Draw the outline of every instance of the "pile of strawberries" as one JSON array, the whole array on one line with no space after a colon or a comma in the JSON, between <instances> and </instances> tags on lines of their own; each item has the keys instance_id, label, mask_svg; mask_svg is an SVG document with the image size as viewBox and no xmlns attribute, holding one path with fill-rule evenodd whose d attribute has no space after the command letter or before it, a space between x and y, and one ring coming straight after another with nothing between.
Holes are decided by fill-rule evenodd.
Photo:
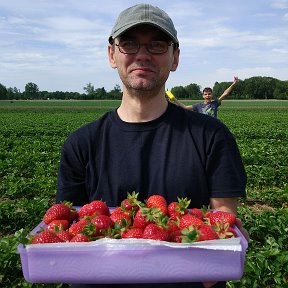
<instances>
[{"instance_id":1,"label":"pile of strawberries","mask_svg":"<svg viewBox=\"0 0 288 288\"><path fill-rule=\"evenodd\" d=\"M122 201L120 206L110 211L106 203L100 200L95 200L90 203L83 206L77 211L73 208L71 203L66 203L56 204L49 208L44 215L43 220L47 227L31 237L30 244L69 242L87 242L96 240L105 237L120 239L121 238L140 238L182 243L188 243L207 240L222 239L238 236L232 227L235 223L237 217L232 213L195 208L187 209L191 201L186 198L182 198L168 204L163 196L159 195L150 196L144 203L137 200L138 193L133 192L127 195L126 199Z\"/></svg>"}]
</instances>

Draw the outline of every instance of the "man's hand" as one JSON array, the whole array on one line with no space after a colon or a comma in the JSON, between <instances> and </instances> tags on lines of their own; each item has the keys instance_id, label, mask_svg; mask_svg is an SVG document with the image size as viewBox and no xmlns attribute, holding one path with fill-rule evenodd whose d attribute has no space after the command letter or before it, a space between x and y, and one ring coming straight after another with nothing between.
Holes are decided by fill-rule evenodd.
<instances>
[{"instance_id":1,"label":"man's hand","mask_svg":"<svg viewBox=\"0 0 288 288\"><path fill-rule=\"evenodd\" d=\"M242 219L236 218L236 222L235 224L240 231L243 235L248 242L250 239L248 231L244 228L241 220Z\"/></svg>"},{"instance_id":2,"label":"man's hand","mask_svg":"<svg viewBox=\"0 0 288 288\"><path fill-rule=\"evenodd\" d=\"M204 288L209 288L215 285L217 282L204 282L202 283Z\"/></svg>"}]
</instances>

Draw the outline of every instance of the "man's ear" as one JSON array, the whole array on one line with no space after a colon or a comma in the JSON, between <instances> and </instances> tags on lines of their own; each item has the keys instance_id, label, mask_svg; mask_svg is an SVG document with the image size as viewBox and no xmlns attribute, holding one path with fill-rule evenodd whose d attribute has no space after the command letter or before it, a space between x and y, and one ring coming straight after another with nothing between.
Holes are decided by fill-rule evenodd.
<instances>
[{"instance_id":1,"label":"man's ear","mask_svg":"<svg viewBox=\"0 0 288 288\"><path fill-rule=\"evenodd\" d=\"M115 69L116 67L117 69L117 66L115 60L115 46L114 46L110 44L108 46L108 54L110 65L111 67Z\"/></svg>"},{"instance_id":2,"label":"man's ear","mask_svg":"<svg viewBox=\"0 0 288 288\"><path fill-rule=\"evenodd\" d=\"M178 48L174 51L173 52L173 63L172 63L170 71L174 72L174 70L175 72L177 68L179 63L180 49Z\"/></svg>"}]
</instances>

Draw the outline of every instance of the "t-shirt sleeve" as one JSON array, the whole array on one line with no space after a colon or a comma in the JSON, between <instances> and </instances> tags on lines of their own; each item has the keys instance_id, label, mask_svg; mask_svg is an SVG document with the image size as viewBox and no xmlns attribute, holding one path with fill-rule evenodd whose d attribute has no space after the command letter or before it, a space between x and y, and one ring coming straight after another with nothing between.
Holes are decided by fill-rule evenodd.
<instances>
[{"instance_id":1,"label":"t-shirt sleeve","mask_svg":"<svg viewBox=\"0 0 288 288\"><path fill-rule=\"evenodd\" d=\"M86 167L83 152L88 149L81 149L83 145L79 141L77 137L73 137L71 134L67 139L62 147L61 152L60 163L59 168L57 188L56 199L57 202L68 201L74 203L72 205L81 206L88 202L88 196L86 190L85 173Z\"/></svg>"},{"instance_id":2,"label":"t-shirt sleeve","mask_svg":"<svg viewBox=\"0 0 288 288\"><path fill-rule=\"evenodd\" d=\"M200 112L198 113L202 112L200 110L200 104L194 104L192 107L192 111L196 112Z\"/></svg>"}]
</instances>

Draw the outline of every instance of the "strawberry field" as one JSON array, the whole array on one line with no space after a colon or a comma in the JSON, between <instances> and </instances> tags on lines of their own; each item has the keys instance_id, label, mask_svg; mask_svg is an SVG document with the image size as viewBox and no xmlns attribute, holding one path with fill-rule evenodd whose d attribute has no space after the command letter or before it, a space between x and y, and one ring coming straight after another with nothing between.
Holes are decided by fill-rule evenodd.
<instances>
[{"instance_id":1,"label":"strawberry field","mask_svg":"<svg viewBox=\"0 0 288 288\"><path fill-rule=\"evenodd\" d=\"M118 106L119 102L107 101L13 101L0 101L0 238L1 255L0 260L0 287L68 287L68 285L34 284L27 283L23 277L17 246L26 231L32 230L41 220L45 212L55 201L57 175L60 152L60 148L69 133L82 125L99 117L105 112ZM287 163L288 147L288 101L230 101L226 100L220 109L218 118L227 125L236 137L244 163L248 178L247 193L247 198L242 200L239 209L239 217L243 220L251 238L246 256L245 274L241 281L229 281L227 287L288 287L288 167Z\"/></svg>"}]
</instances>

